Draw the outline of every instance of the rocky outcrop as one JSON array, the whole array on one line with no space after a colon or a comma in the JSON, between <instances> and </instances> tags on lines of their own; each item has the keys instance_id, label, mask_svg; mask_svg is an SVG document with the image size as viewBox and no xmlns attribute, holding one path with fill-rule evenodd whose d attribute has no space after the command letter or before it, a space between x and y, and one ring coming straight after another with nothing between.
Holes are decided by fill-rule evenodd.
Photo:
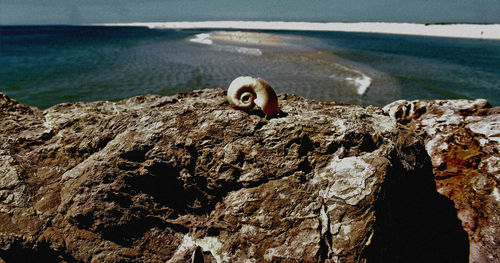
<instances>
[{"instance_id":1,"label":"rocky outcrop","mask_svg":"<svg viewBox=\"0 0 500 263\"><path fill-rule=\"evenodd\" d=\"M467 231L470 241L470 262L500 262L500 111L500 107L493 108L486 100L479 99L474 101L464 100L446 100L428 101L424 100L408 101L396 101L383 108L396 120L414 131L425 140L425 147L431 158L438 190L442 194L453 200L463 227Z\"/></svg>"},{"instance_id":2,"label":"rocky outcrop","mask_svg":"<svg viewBox=\"0 0 500 263\"><path fill-rule=\"evenodd\" d=\"M244 112L231 109L221 88L165 97L148 95L115 102L64 103L43 111L23 105L0 93L0 258L7 262L467 262L469 242L461 227L452 202L436 191L431 162L421 139L397 124L379 108L312 101L291 95L279 95L281 111L278 117L266 117L259 111Z\"/></svg>"}]
</instances>

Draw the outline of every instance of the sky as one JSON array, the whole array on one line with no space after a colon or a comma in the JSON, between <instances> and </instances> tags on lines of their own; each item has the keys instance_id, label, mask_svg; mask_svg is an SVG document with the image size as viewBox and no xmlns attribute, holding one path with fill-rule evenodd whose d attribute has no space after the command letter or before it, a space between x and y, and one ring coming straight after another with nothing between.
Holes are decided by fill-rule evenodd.
<instances>
[{"instance_id":1,"label":"sky","mask_svg":"<svg viewBox=\"0 0 500 263\"><path fill-rule=\"evenodd\" d=\"M152 22L229 20L301 21L322 22L401 22L424 23L500 23L500 0L304 0L248 0L244 1L232 0L83 0L0 0L0 25L25 24L78 24L101 23Z\"/></svg>"}]
</instances>

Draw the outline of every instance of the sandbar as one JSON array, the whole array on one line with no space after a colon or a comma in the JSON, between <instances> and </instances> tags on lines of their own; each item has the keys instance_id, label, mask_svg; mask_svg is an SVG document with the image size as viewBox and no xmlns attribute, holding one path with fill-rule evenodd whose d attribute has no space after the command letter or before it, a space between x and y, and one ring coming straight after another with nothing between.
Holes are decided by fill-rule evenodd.
<instances>
[{"instance_id":1,"label":"sandbar","mask_svg":"<svg viewBox=\"0 0 500 263\"><path fill-rule=\"evenodd\" d=\"M216 31L211 34L210 37L211 40L218 41L231 44L256 45L273 46L284 46L283 38L279 36L271 34L254 32L232 31Z\"/></svg>"},{"instance_id":2,"label":"sandbar","mask_svg":"<svg viewBox=\"0 0 500 263\"><path fill-rule=\"evenodd\" d=\"M295 30L318 31L354 32L367 33L377 33L407 35L428 36L458 38L489 39L500 40L500 24L428 24L406 23L366 22L354 23L332 22L323 23L321 22L292 22L270 21L203 21L201 22L159 22L137 23L125 23L99 24L109 26L142 26L152 28L179 29L236 29L259 30Z\"/></svg>"}]
</instances>

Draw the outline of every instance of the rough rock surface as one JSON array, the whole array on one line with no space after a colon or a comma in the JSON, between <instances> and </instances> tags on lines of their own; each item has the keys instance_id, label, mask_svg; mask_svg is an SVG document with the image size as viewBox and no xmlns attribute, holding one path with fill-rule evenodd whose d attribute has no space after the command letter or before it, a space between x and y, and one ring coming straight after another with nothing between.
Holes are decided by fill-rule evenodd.
<instances>
[{"instance_id":1,"label":"rough rock surface","mask_svg":"<svg viewBox=\"0 0 500 263\"><path fill-rule=\"evenodd\" d=\"M431 158L434 170L438 191L453 200L464 230L468 233L470 241L470 262L500 262L500 115L500 107L493 108L486 100L479 99L474 101L466 100L446 100L428 101L424 100L408 101L397 101L385 106L384 110L400 123L404 124L417 133L425 140L425 147Z\"/></svg>"},{"instance_id":2,"label":"rough rock surface","mask_svg":"<svg viewBox=\"0 0 500 263\"><path fill-rule=\"evenodd\" d=\"M421 139L398 125L379 108L311 101L291 95L280 95L281 114L273 118L263 116L259 111L245 112L231 109L225 100L225 91L216 89L166 97L147 95L114 102L64 103L43 111L23 105L0 93L0 258L6 262L467 262L469 245L466 233L462 230L452 202L437 192L430 161Z\"/></svg>"}]
</instances>

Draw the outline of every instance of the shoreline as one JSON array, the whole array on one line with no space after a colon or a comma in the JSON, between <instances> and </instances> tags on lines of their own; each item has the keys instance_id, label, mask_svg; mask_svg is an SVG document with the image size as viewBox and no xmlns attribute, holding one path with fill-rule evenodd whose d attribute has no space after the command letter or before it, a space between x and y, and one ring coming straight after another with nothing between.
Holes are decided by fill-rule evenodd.
<instances>
[{"instance_id":1,"label":"shoreline","mask_svg":"<svg viewBox=\"0 0 500 263\"><path fill-rule=\"evenodd\" d=\"M325 31L342 32L373 33L388 34L422 36L437 37L462 38L496 40L500 40L500 24L428 24L406 23L368 22L355 22L351 23L341 22L297 22L267 21L202 21L200 22L147 22L125 23L112 23L94 24L92 25L111 26L140 26L155 29L230 29L253 30L283 30L306 31Z\"/></svg>"},{"instance_id":2,"label":"shoreline","mask_svg":"<svg viewBox=\"0 0 500 263\"><path fill-rule=\"evenodd\" d=\"M285 42L283 37L278 34L274 34L258 32L234 31L221 31L197 34L194 38L189 39L189 41L209 45L213 45L217 42L227 44L233 44L241 47L236 47L236 52L241 53L260 56L263 53L260 47L285 47L289 45L289 43ZM345 81L355 86L356 92L359 96L363 96L371 85L372 81L372 78L360 71L345 65L341 65L337 62L333 68L329 68L336 74L331 74L329 78L337 79L340 71L348 71L356 74L344 78ZM315 50L316 51L297 50L295 57L299 57L301 61L307 60L317 56L322 52ZM322 61L325 55L321 55L322 56L313 59L316 61ZM337 59L333 60L331 56L327 61L337 61ZM250 48L240 46L252 46ZM329 65L326 61L324 65Z\"/></svg>"},{"instance_id":3,"label":"shoreline","mask_svg":"<svg viewBox=\"0 0 500 263\"><path fill-rule=\"evenodd\" d=\"M217 31L212 33L209 37L210 40L231 44L249 45L264 46L285 46L288 45L284 42L282 37L273 34L254 32L232 31Z\"/></svg>"}]
</instances>

